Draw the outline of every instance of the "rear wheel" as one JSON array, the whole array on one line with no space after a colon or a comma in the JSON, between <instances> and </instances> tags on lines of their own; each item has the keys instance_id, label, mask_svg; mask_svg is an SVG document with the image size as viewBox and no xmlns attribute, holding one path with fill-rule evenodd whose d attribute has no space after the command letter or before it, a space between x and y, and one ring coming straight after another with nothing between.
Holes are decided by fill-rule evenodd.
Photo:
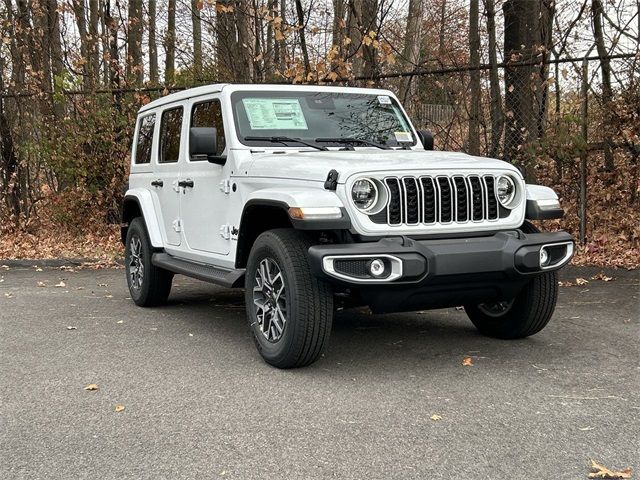
<instances>
[{"instance_id":1,"label":"rear wheel","mask_svg":"<svg viewBox=\"0 0 640 480\"><path fill-rule=\"evenodd\" d=\"M259 236L251 250L246 271L246 287L245 296L248 321L256 346L266 362L279 368L292 368L306 366L317 360L327 345L331 328L333 312L333 298L330 286L314 277L311 272L307 253L311 243L305 235L292 229L279 229L266 232Z\"/></svg>"},{"instance_id":2,"label":"rear wheel","mask_svg":"<svg viewBox=\"0 0 640 480\"><path fill-rule=\"evenodd\" d=\"M505 339L512 339L523 338L539 332L548 324L555 309L558 293L558 278L556 272L547 272L534 277L521 291L515 298L505 300L474 305L465 305L465 311L472 322L481 333L488 336ZM535 233L540 231L528 221L520 228L526 233Z\"/></svg>"},{"instance_id":3,"label":"rear wheel","mask_svg":"<svg viewBox=\"0 0 640 480\"><path fill-rule=\"evenodd\" d=\"M141 217L136 217L131 222L127 231L125 249L125 267L128 285L131 297L138 306L147 307L155 306L165 303L169 295L173 277L173 273L152 265L151 258L153 251L144 222Z\"/></svg>"}]
</instances>

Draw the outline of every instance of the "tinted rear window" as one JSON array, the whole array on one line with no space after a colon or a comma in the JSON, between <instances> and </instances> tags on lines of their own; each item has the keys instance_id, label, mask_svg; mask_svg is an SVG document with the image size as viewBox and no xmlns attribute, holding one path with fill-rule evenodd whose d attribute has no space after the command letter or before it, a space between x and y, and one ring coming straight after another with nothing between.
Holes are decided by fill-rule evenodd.
<instances>
[{"instance_id":1,"label":"tinted rear window","mask_svg":"<svg viewBox=\"0 0 640 480\"><path fill-rule=\"evenodd\" d=\"M139 121L138 135L137 140L135 156L135 164L145 164L150 163L151 159L152 145L153 136L155 124L155 113L141 118Z\"/></svg>"},{"instance_id":2,"label":"tinted rear window","mask_svg":"<svg viewBox=\"0 0 640 480\"><path fill-rule=\"evenodd\" d=\"M160 142L159 163L170 163L178 161L180 152L180 146L183 112L183 107L165 110L162 114L160 129Z\"/></svg>"}]
</instances>

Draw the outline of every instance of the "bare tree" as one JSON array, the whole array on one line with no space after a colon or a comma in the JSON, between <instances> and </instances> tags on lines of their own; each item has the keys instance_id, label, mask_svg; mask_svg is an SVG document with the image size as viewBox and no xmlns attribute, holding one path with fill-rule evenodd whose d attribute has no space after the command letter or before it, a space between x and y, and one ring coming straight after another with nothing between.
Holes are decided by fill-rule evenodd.
<instances>
[{"instance_id":1,"label":"bare tree","mask_svg":"<svg viewBox=\"0 0 640 480\"><path fill-rule=\"evenodd\" d=\"M200 0L191 0L191 11L193 51L193 75L196 80L200 80L202 76L203 59L202 54L202 29L200 8Z\"/></svg>"},{"instance_id":2,"label":"bare tree","mask_svg":"<svg viewBox=\"0 0 640 480\"><path fill-rule=\"evenodd\" d=\"M420 61L420 50L421 26L423 18L424 0L410 0L408 9L404 42L401 65L406 70L412 70L416 68ZM400 99L405 105L412 94L412 85L413 77L408 76L401 80L399 92Z\"/></svg>"},{"instance_id":3,"label":"bare tree","mask_svg":"<svg viewBox=\"0 0 640 480\"><path fill-rule=\"evenodd\" d=\"M98 29L100 13L98 0L89 0L89 23L87 43L87 68L88 84L89 88L93 88L99 81L99 36Z\"/></svg>"},{"instance_id":4,"label":"bare tree","mask_svg":"<svg viewBox=\"0 0 640 480\"><path fill-rule=\"evenodd\" d=\"M497 157L502 136L504 123L503 121L502 102L499 80L497 58L496 26L495 25L495 0L484 0L487 22L488 44L488 52L490 68L490 85L491 107L491 138L489 152L490 157Z\"/></svg>"},{"instance_id":5,"label":"bare tree","mask_svg":"<svg viewBox=\"0 0 640 480\"><path fill-rule=\"evenodd\" d=\"M175 79L175 52L176 30L176 0L168 0L167 23L167 29L165 35L164 48L165 46L165 71L164 75L166 84L173 84Z\"/></svg>"},{"instance_id":6,"label":"bare tree","mask_svg":"<svg viewBox=\"0 0 640 480\"><path fill-rule=\"evenodd\" d=\"M295 4L298 23L298 33L300 41L300 46L302 51L304 68L306 77L309 74L310 70L310 64L309 57L306 40L305 31L305 19L304 12L301 0L295 0Z\"/></svg>"},{"instance_id":7,"label":"bare tree","mask_svg":"<svg viewBox=\"0 0 640 480\"><path fill-rule=\"evenodd\" d=\"M127 23L127 49L126 76L128 81L132 81L137 85L142 85L144 77L144 68L142 56L142 40L143 32L142 9L142 0L129 0L128 16Z\"/></svg>"},{"instance_id":8,"label":"bare tree","mask_svg":"<svg viewBox=\"0 0 640 480\"><path fill-rule=\"evenodd\" d=\"M158 64L156 30L157 0L149 0L148 5L148 44L149 66L149 75L150 83L153 85L157 84L159 80Z\"/></svg>"},{"instance_id":9,"label":"bare tree","mask_svg":"<svg viewBox=\"0 0 640 480\"><path fill-rule=\"evenodd\" d=\"M469 37L469 52L471 72L470 73L470 110L468 134L468 152L473 155L480 155L480 110L481 96L480 73L480 43L479 20L479 0L470 0L470 6L468 39Z\"/></svg>"}]
</instances>

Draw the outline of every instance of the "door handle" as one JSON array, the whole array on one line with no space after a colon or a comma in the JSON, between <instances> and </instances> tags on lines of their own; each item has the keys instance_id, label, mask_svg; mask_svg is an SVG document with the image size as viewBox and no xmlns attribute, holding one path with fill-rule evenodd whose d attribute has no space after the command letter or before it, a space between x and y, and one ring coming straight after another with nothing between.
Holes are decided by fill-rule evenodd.
<instances>
[{"instance_id":1,"label":"door handle","mask_svg":"<svg viewBox=\"0 0 640 480\"><path fill-rule=\"evenodd\" d=\"M193 188L194 186L194 181L190 179L185 179L187 180L182 180L178 182L178 186L180 187L189 188Z\"/></svg>"},{"instance_id":2,"label":"door handle","mask_svg":"<svg viewBox=\"0 0 640 480\"><path fill-rule=\"evenodd\" d=\"M151 186L156 187L163 187L163 181L159 179L151 182Z\"/></svg>"}]
</instances>

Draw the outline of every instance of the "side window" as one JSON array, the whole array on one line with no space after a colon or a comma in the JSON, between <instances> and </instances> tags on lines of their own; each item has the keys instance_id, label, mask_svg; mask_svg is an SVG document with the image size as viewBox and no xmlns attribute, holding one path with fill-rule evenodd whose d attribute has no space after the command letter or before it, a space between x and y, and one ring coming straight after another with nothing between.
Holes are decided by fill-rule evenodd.
<instances>
[{"instance_id":1,"label":"side window","mask_svg":"<svg viewBox=\"0 0 640 480\"><path fill-rule=\"evenodd\" d=\"M217 150L216 155L221 156L225 149L225 139L221 105L220 101L216 99L194 105L192 110L191 119L191 127L212 127L216 128L217 140Z\"/></svg>"},{"instance_id":2,"label":"side window","mask_svg":"<svg viewBox=\"0 0 640 480\"><path fill-rule=\"evenodd\" d=\"M155 114L151 114L141 118L139 121L138 134L135 155L135 164L147 164L151 162L152 142L155 124Z\"/></svg>"},{"instance_id":3,"label":"side window","mask_svg":"<svg viewBox=\"0 0 640 480\"><path fill-rule=\"evenodd\" d=\"M183 112L183 107L166 110L162 113L160 128L160 140L159 163L174 163L178 161L179 157Z\"/></svg>"}]
</instances>

